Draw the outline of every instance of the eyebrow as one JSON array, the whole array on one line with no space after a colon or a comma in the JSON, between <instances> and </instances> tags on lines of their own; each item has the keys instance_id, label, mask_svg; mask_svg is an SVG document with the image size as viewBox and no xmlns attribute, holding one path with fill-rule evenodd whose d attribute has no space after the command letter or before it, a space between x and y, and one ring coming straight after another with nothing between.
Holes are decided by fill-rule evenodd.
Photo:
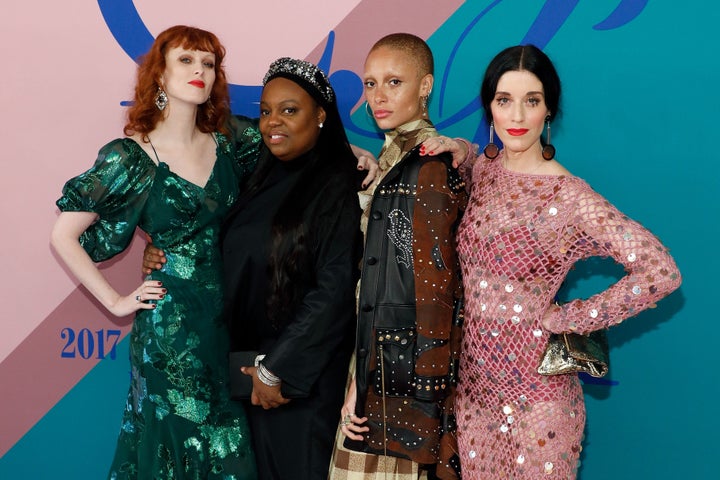
<instances>
[{"instance_id":1,"label":"eyebrow","mask_svg":"<svg viewBox=\"0 0 720 480\"><path fill-rule=\"evenodd\" d=\"M540 95L544 96L544 93L541 91L530 91L525 94L525 96L534 95ZM496 91L495 95L502 95L513 96L508 92L500 91Z\"/></svg>"}]
</instances>

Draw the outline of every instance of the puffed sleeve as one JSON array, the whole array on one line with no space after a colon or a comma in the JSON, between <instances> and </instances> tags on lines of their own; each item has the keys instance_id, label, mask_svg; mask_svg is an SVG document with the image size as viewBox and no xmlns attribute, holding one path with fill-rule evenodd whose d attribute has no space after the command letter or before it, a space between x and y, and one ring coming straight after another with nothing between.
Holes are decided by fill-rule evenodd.
<instances>
[{"instance_id":1,"label":"puffed sleeve","mask_svg":"<svg viewBox=\"0 0 720 480\"><path fill-rule=\"evenodd\" d=\"M154 164L148 159L142 158L140 147L131 143L130 139L119 139L105 145L100 151L93 167L87 171L67 181L63 188L62 197L55 203L62 212L95 212L99 219L80 236L80 243L92 259L97 262L106 260L123 251L129 245L148 197L155 173Z\"/></svg>"},{"instance_id":2,"label":"puffed sleeve","mask_svg":"<svg viewBox=\"0 0 720 480\"><path fill-rule=\"evenodd\" d=\"M262 138L259 131L257 119L253 119L242 116L232 116L228 124L230 135L234 150L234 155L239 171L239 179L247 178L257 165L260 150L262 147Z\"/></svg>"},{"instance_id":3,"label":"puffed sleeve","mask_svg":"<svg viewBox=\"0 0 720 480\"><path fill-rule=\"evenodd\" d=\"M578 299L563 305L558 313L551 317L549 329L554 332L576 331L582 333L612 326L647 309L679 287L681 282L681 275L667 248L649 231L637 222L627 217L603 197L595 192L584 182L578 179L565 195L565 201L572 203L574 213L565 229L568 248L576 251L581 258L588 258L592 256L611 257L625 268L626 274L617 282L605 290L585 300Z\"/></svg>"}]
</instances>

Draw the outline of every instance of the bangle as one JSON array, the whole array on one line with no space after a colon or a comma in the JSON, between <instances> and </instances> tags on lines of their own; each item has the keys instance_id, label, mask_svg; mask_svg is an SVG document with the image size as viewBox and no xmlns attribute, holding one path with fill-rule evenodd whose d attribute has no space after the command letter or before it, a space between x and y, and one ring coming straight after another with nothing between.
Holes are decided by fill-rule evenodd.
<instances>
[{"instance_id":1,"label":"bangle","mask_svg":"<svg viewBox=\"0 0 720 480\"><path fill-rule=\"evenodd\" d=\"M255 357L254 364L255 367L259 367L260 362L264 359L266 355L262 354L260 354Z\"/></svg>"},{"instance_id":2,"label":"bangle","mask_svg":"<svg viewBox=\"0 0 720 480\"><path fill-rule=\"evenodd\" d=\"M264 384L270 387L274 387L280 385L281 379L268 370L262 363L259 363L257 371L258 379Z\"/></svg>"}]
</instances>

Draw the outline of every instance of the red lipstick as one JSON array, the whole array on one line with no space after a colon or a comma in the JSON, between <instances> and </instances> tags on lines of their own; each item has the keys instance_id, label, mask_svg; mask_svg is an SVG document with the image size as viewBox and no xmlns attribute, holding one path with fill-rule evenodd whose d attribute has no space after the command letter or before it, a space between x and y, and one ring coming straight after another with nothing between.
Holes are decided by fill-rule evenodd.
<instances>
[{"instance_id":1,"label":"red lipstick","mask_svg":"<svg viewBox=\"0 0 720 480\"><path fill-rule=\"evenodd\" d=\"M521 136L527 133L528 131L528 129L506 129L507 133L512 136Z\"/></svg>"},{"instance_id":2,"label":"red lipstick","mask_svg":"<svg viewBox=\"0 0 720 480\"><path fill-rule=\"evenodd\" d=\"M199 88L204 88L206 83L201 80L193 80L189 82L188 83Z\"/></svg>"}]
</instances>

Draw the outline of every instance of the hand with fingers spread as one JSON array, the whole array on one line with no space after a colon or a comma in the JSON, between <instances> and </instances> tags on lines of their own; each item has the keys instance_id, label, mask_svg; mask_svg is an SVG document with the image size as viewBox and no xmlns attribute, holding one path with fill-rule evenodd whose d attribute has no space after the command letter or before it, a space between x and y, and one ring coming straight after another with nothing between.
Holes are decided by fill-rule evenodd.
<instances>
[{"instance_id":1,"label":"hand with fingers spread","mask_svg":"<svg viewBox=\"0 0 720 480\"><path fill-rule=\"evenodd\" d=\"M135 307L131 312L140 309L152 309L156 308L156 303L147 303L150 301L157 301L162 300L167 292L161 281L153 280L147 280L142 283L141 286L125 297L121 297L124 304L130 299L134 304L131 304L129 308Z\"/></svg>"},{"instance_id":2,"label":"hand with fingers spread","mask_svg":"<svg viewBox=\"0 0 720 480\"><path fill-rule=\"evenodd\" d=\"M160 270L167 261L164 251L158 248L151 243L147 243L144 250L143 256L142 273L146 275L150 274L155 270Z\"/></svg>"},{"instance_id":3,"label":"hand with fingers spread","mask_svg":"<svg viewBox=\"0 0 720 480\"><path fill-rule=\"evenodd\" d=\"M475 154L475 150L471 144L467 140L460 138L451 138L444 136L437 136L427 139L422 143L420 153L422 155L438 155L441 153L448 152L452 154L453 160L452 164L455 169L468 160L473 161Z\"/></svg>"}]
</instances>

